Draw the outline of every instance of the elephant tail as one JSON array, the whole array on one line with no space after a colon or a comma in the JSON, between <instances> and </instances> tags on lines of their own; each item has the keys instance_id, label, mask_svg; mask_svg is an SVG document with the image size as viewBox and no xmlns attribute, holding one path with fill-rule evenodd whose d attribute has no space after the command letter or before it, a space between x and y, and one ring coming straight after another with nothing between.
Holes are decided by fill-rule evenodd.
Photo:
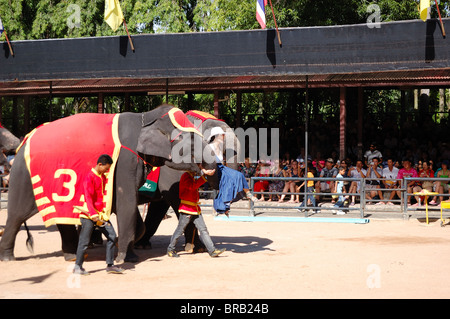
<instances>
[{"instance_id":1,"label":"elephant tail","mask_svg":"<svg viewBox=\"0 0 450 319\"><path fill-rule=\"evenodd\" d=\"M24 222L24 226L27 232L27 236L26 245L27 248L30 253L34 254L34 240L28 227L26 223L27 222Z\"/></svg>"}]
</instances>

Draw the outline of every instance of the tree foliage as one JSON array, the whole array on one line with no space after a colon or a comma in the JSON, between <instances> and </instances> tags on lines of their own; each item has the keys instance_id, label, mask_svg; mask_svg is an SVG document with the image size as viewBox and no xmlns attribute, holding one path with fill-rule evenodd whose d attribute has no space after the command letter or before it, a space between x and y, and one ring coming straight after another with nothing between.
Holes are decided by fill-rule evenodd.
<instances>
[{"instance_id":1,"label":"tree foliage","mask_svg":"<svg viewBox=\"0 0 450 319\"><path fill-rule=\"evenodd\" d=\"M255 0L119 0L129 30L131 34L194 32L214 32L219 31L260 29L255 17ZM0 16L11 41L22 40L106 36L127 34L122 26L114 33L104 21L104 0L0 0ZM375 1L361 0L296 0L272 0L274 12L279 27L323 26L365 23L372 12L369 6L374 3L380 10L380 22L413 19L419 19L418 6L420 0L379 0ZM261 117L275 125L294 126L302 123L304 118L304 92L247 93L242 95L242 112L245 116L242 124L252 125ZM48 120L80 112L96 112L96 97L60 97L51 99L33 98L30 108L32 127ZM337 121L336 114L339 98L335 90L317 90L312 92L310 117L325 121ZM367 106L369 111L379 117L387 112L400 110L400 102L399 91L390 90L375 92L367 92L371 99ZM190 107L213 112L213 94L197 95L170 96L168 101L185 109ZM130 96L130 110L136 112L146 111L165 101L165 96ZM221 97L220 109L222 117L231 123L235 122L235 113L237 98L234 92ZM106 96L105 101L107 112L124 111L124 96ZM14 103L20 107L20 101L3 98L3 118L11 116L10 108ZM266 6L267 28L275 28L270 6ZM449 1L440 1L441 14L444 18L449 16ZM436 92L432 91L430 104L434 111L438 106ZM432 16L437 17L434 1L432 1L433 9ZM47 112L51 101L51 113ZM5 40L2 34L0 41Z\"/></svg>"}]
</instances>

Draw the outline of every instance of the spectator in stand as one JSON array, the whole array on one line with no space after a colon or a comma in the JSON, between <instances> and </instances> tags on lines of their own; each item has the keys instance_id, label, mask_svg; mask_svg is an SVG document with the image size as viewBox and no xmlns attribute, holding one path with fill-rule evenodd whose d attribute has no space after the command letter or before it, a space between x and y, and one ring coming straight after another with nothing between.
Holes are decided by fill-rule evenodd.
<instances>
[{"instance_id":1,"label":"spectator in stand","mask_svg":"<svg viewBox=\"0 0 450 319\"><path fill-rule=\"evenodd\" d=\"M370 205L372 200L376 200L376 196L378 195L378 199L381 200L383 199L382 193L380 189L380 185L381 181L380 180L382 177L383 171L381 167L379 167L379 163L380 159L377 157L373 157L370 162L371 163L368 167L366 175L366 199L369 200L368 203ZM383 201L379 201L376 205L381 205L385 203Z\"/></svg>"},{"instance_id":2,"label":"spectator in stand","mask_svg":"<svg viewBox=\"0 0 450 319\"><path fill-rule=\"evenodd\" d=\"M357 160L355 166L350 168L349 173L349 177L354 179L358 178L365 178L366 176L367 171L363 168L363 161L361 160ZM349 193L359 193L360 189L360 181L352 181L351 184ZM352 200L350 204L351 206L355 205L355 199L356 195L352 195Z\"/></svg>"},{"instance_id":3,"label":"spectator in stand","mask_svg":"<svg viewBox=\"0 0 450 319\"><path fill-rule=\"evenodd\" d=\"M437 181L436 181L434 185L435 191L440 194L445 194L443 193L447 192L450 194L450 181L441 182ZM449 172L448 168L449 162L448 160L443 160L441 164L441 168L436 172L435 177L440 178L449 178ZM433 200L429 203L432 205L437 205L436 200L434 197ZM440 195L440 203L444 200L442 195L441 197Z\"/></svg>"},{"instance_id":4,"label":"spectator in stand","mask_svg":"<svg viewBox=\"0 0 450 319\"><path fill-rule=\"evenodd\" d=\"M316 191L316 193L331 193L333 189L334 191L335 185L335 181L331 180L331 178L335 178L338 174L338 170L334 165L334 161L332 158L328 158L325 163L325 167L321 170L319 177L323 178L327 178L328 180L321 182L323 181L317 181L315 185ZM317 195L317 201L320 200L320 195ZM332 199L332 203L336 202L334 201L336 200Z\"/></svg>"},{"instance_id":5,"label":"spectator in stand","mask_svg":"<svg viewBox=\"0 0 450 319\"><path fill-rule=\"evenodd\" d=\"M408 177L418 177L418 173L417 172L412 166L411 160L408 158L404 158L402 162L403 168L400 169L398 174L397 179L401 180ZM423 189L417 184L417 181L412 180L408 182L406 186L408 195L409 194L419 192ZM407 196L407 201L408 205L411 205L411 196ZM419 197L415 196L417 203L412 206L418 206L419 204ZM397 191L397 194L400 198L400 191Z\"/></svg>"},{"instance_id":6,"label":"spectator in stand","mask_svg":"<svg viewBox=\"0 0 450 319\"><path fill-rule=\"evenodd\" d=\"M270 175L270 163L266 161L260 160L256 169L256 173L255 176L258 177L269 177ZM269 181L267 180L260 180L256 181L253 188L254 192L267 192L269 187ZM264 201L264 194L260 194L261 197L259 199L260 201ZM255 194L256 197L259 194Z\"/></svg>"},{"instance_id":7,"label":"spectator in stand","mask_svg":"<svg viewBox=\"0 0 450 319\"><path fill-rule=\"evenodd\" d=\"M349 173L350 165L350 159L347 158L347 159L342 160L340 163L340 167L343 167L345 171L344 171L343 175L342 173L343 178L348 178L350 177ZM348 193L350 188L350 184L352 184L348 181L344 181L344 188L346 193Z\"/></svg>"},{"instance_id":8,"label":"spectator in stand","mask_svg":"<svg viewBox=\"0 0 450 319\"><path fill-rule=\"evenodd\" d=\"M337 201L333 206L333 208L339 209L334 214L341 215L345 214L345 212L341 208L345 206L347 204L348 206L348 200L349 196L348 195L344 195L345 191L344 186L344 181L340 180L335 183L335 187L333 191L335 193L340 194ZM345 173L345 167L339 167L338 170L338 175L336 176L338 179L343 178L343 174Z\"/></svg>"},{"instance_id":9,"label":"spectator in stand","mask_svg":"<svg viewBox=\"0 0 450 319\"><path fill-rule=\"evenodd\" d=\"M256 170L254 166L254 165L251 164L250 159L248 156L246 159L245 157L245 162L239 166L239 170L245 177L246 178L250 178L254 176Z\"/></svg>"},{"instance_id":10,"label":"spectator in stand","mask_svg":"<svg viewBox=\"0 0 450 319\"><path fill-rule=\"evenodd\" d=\"M388 166L383 169L383 178L382 182L385 189L390 189L394 190L398 187L398 183L396 179L397 178L399 169L398 168L394 166L394 162L392 158L388 158L386 162ZM389 201L385 204L390 205L394 205L392 202L397 192L393 191L388 191L386 192L390 192L389 199Z\"/></svg>"},{"instance_id":11,"label":"spectator in stand","mask_svg":"<svg viewBox=\"0 0 450 319\"><path fill-rule=\"evenodd\" d=\"M307 196L306 202L304 199L302 202L299 209L301 212L301 207L309 206L311 205L315 208L316 204L314 196L312 193L314 192L314 181L312 180L308 180L307 183ZM313 169L312 165L308 165L307 170L308 170L307 177L308 178L314 178ZM303 185L304 187L305 182L303 182L298 188L297 192L298 190L299 192ZM316 213L315 209L313 213Z\"/></svg>"},{"instance_id":12,"label":"spectator in stand","mask_svg":"<svg viewBox=\"0 0 450 319\"><path fill-rule=\"evenodd\" d=\"M365 152L364 156L365 160L365 165L366 167L370 167L372 159L376 157L379 159L379 162L382 162L382 156L381 152L377 149L377 146L375 142L374 142L370 144L369 150Z\"/></svg>"},{"instance_id":13,"label":"spectator in stand","mask_svg":"<svg viewBox=\"0 0 450 319\"><path fill-rule=\"evenodd\" d=\"M284 177L299 177L298 162L295 160L293 160L290 166L285 166L283 169L284 173ZM291 198L288 202L296 202L296 198L299 196L294 194L296 191L296 182L298 182L293 180L291 181L285 181L285 187L284 185L283 193L287 193L289 191L292 193ZM280 198L279 202L283 202L286 195L287 194L282 194L281 198Z\"/></svg>"},{"instance_id":14,"label":"spectator in stand","mask_svg":"<svg viewBox=\"0 0 450 319\"><path fill-rule=\"evenodd\" d=\"M269 192L282 192L284 187L284 183L286 183L282 180L275 180L269 183ZM283 172L284 163L280 160L276 160L275 162L277 166L276 170L273 173L273 177L284 177ZM280 200L280 195L274 194L270 194L269 197L268 201L276 200Z\"/></svg>"},{"instance_id":15,"label":"spectator in stand","mask_svg":"<svg viewBox=\"0 0 450 319\"><path fill-rule=\"evenodd\" d=\"M422 164L422 168L418 173L419 178L434 178L434 172L432 166L432 164L428 161L423 161ZM433 188L433 183L430 179L430 181L423 181L421 184L422 189L425 189L431 192L432 192Z\"/></svg>"},{"instance_id":16,"label":"spectator in stand","mask_svg":"<svg viewBox=\"0 0 450 319\"><path fill-rule=\"evenodd\" d=\"M419 167L421 166L422 168L418 173L419 178L434 178L434 172L432 168L432 164L431 166L429 161L421 161L421 164L419 161ZM421 181L420 185L421 185L422 189L431 192L433 191L433 182L430 180L426 181ZM420 196L421 202L425 201L425 196Z\"/></svg>"}]
</instances>

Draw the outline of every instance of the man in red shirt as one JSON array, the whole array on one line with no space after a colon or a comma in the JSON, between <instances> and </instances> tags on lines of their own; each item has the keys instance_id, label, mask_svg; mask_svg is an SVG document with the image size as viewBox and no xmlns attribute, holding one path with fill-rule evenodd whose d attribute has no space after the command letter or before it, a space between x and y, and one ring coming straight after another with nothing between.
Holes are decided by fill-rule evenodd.
<instances>
[{"instance_id":1,"label":"man in red shirt","mask_svg":"<svg viewBox=\"0 0 450 319\"><path fill-rule=\"evenodd\" d=\"M216 249L209 235L202 215L201 214L201 209L199 205L199 187L206 182L204 175L213 175L216 170L207 170L200 167L203 174L200 178L196 179L195 180L193 172L186 172L181 177L179 187L179 195L181 202L178 210L179 212L179 223L172 237L167 250L169 257L179 257L175 250L176 244L179 238L182 236L187 225L192 221L200 232L200 238L208 251L211 257L216 257L226 250L224 249Z\"/></svg>"},{"instance_id":2,"label":"man in red shirt","mask_svg":"<svg viewBox=\"0 0 450 319\"><path fill-rule=\"evenodd\" d=\"M402 162L403 168L400 169L397 176L397 179L402 179L406 177L418 177L418 174L416 169L412 167L412 164L410 159L408 158L404 158ZM419 192L423 189L421 187L417 185L417 181L412 180L407 183L406 187L407 189L407 193L410 194L417 192ZM411 196L407 196L407 202L409 206L411 203ZM415 196L417 203L412 206L418 206L419 200L418 196ZM397 191L397 195L401 198L400 195L401 197L400 191Z\"/></svg>"},{"instance_id":3,"label":"man in red shirt","mask_svg":"<svg viewBox=\"0 0 450 319\"><path fill-rule=\"evenodd\" d=\"M104 173L108 172L113 162L112 158L108 155L104 154L97 159L97 164L87 175L83 183L85 200L87 206L87 210L82 210L80 214L80 219L82 227L80 232L75 265L73 272L77 274L86 275L90 274L82 266L84 259L85 252L88 246L94 227L98 225L101 232L107 237L106 253L107 273L122 273L123 269L113 265L114 263L114 250L116 238L117 237L113 227L109 220L109 215L104 212L104 205L103 198L105 191L105 187L107 180Z\"/></svg>"}]
</instances>

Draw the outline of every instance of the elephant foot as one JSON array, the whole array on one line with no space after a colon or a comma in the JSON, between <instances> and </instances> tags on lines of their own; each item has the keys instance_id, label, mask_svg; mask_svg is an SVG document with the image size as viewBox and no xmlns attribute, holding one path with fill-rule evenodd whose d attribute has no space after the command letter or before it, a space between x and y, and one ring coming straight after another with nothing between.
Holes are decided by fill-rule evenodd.
<instances>
[{"instance_id":1,"label":"elephant foot","mask_svg":"<svg viewBox=\"0 0 450 319\"><path fill-rule=\"evenodd\" d=\"M137 263L139 260L139 256L135 254L131 249L131 251L129 250L126 255L125 260L125 262Z\"/></svg>"},{"instance_id":2,"label":"elephant foot","mask_svg":"<svg viewBox=\"0 0 450 319\"><path fill-rule=\"evenodd\" d=\"M191 243L186 243L185 246L185 252L189 253L193 253L194 251L194 245Z\"/></svg>"},{"instance_id":3,"label":"elephant foot","mask_svg":"<svg viewBox=\"0 0 450 319\"><path fill-rule=\"evenodd\" d=\"M136 254L132 253L118 253L117 258L116 256L115 263L118 264L122 264L126 262L135 263L139 262L139 258Z\"/></svg>"},{"instance_id":4,"label":"elephant foot","mask_svg":"<svg viewBox=\"0 0 450 319\"><path fill-rule=\"evenodd\" d=\"M115 260L115 263L118 264L123 264L125 261L126 253L121 252L123 253L121 253L119 252Z\"/></svg>"},{"instance_id":5,"label":"elephant foot","mask_svg":"<svg viewBox=\"0 0 450 319\"><path fill-rule=\"evenodd\" d=\"M65 261L76 261L76 254L68 253L64 253L64 257Z\"/></svg>"},{"instance_id":6,"label":"elephant foot","mask_svg":"<svg viewBox=\"0 0 450 319\"><path fill-rule=\"evenodd\" d=\"M152 245L150 241L148 240L144 240L142 239L140 240L134 244L134 249L142 249L147 250L152 249Z\"/></svg>"},{"instance_id":7,"label":"elephant foot","mask_svg":"<svg viewBox=\"0 0 450 319\"><path fill-rule=\"evenodd\" d=\"M0 260L3 261L14 261L15 259L15 257L13 253L11 252L3 251L5 252L0 253Z\"/></svg>"},{"instance_id":8,"label":"elephant foot","mask_svg":"<svg viewBox=\"0 0 450 319\"><path fill-rule=\"evenodd\" d=\"M197 244L187 243L185 246L185 252L190 253L202 253L207 251L205 246L202 243L201 245Z\"/></svg>"},{"instance_id":9,"label":"elephant foot","mask_svg":"<svg viewBox=\"0 0 450 319\"><path fill-rule=\"evenodd\" d=\"M133 254L127 253L119 253L116 258L115 261L116 264L122 264L126 262L136 263L139 261L139 257L136 254L132 253Z\"/></svg>"}]
</instances>

